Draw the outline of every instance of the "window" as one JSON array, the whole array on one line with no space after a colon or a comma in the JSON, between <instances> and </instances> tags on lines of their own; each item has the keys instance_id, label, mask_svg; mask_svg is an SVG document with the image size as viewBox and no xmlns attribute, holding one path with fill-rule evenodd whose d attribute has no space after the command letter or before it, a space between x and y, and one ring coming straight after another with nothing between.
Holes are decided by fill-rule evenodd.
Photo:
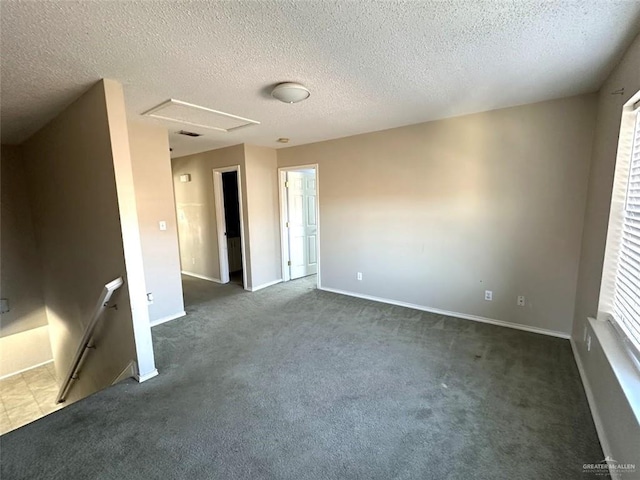
<instances>
[{"instance_id":1,"label":"window","mask_svg":"<svg viewBox=\"0 0 640 480\"><path fill-rule=\"evenodd\" d=\"M640 352L640 115L636 113L636 118L630 162L625 206L623 214L623 224L613 304L614 308L613 315L614 319L629 339Z\"/></svg>"},{"instance_id":2,"label":"window","mask_svg":"<svg viewBox=\"0 0 640 480\"><path fill-rule=\"evenodd\" d=\"M612 197L607 244L598 316L613 323L631 353L640 361L640 107L639 102L627 104L623 113Z\"/></svg>"}]
</instances>

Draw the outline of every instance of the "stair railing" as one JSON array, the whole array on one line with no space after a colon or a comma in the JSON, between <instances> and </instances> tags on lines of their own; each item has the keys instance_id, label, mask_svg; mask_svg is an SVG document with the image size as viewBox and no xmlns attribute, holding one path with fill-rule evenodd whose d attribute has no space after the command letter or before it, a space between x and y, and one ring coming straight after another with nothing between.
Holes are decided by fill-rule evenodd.
<instances>
[{"instance_id":1,"label":"stair railing","mask_svg":"<svg viewBox=\"0 0 640 480\"><path fill-rule=\"evenodd\" d=\"M79 378L78 374L89 349L95 348L93 341L93 333L99 321L107 308L117 308L117 305L111 306L108 303L114 292L122 286L124 282L121 276L105 285L103 290L97 303L92 316L84 331L81 341L71 363L67 374L61 386L56 399L56 403L64 402L67 394L73 382Z\"/></svg>"}]
</instances>

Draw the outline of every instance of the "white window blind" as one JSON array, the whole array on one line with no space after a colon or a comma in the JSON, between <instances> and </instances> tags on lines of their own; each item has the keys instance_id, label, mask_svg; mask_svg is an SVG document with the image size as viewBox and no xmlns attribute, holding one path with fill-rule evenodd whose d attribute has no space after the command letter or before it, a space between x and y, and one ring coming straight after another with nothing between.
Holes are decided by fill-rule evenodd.
<instances>
[{"instance_id":1,"label":"white window blind","mask_svg":"<svg viewBox=\"0 0 640 480\"><path fill-rule=\"evenodd\" d=\"M632 345L636 353L640 352L640 115L637 109L635 115L635 126L633 135L626 196L622 218L622 225L618 261L615 277L615 282L613 304L613 318Z\"/></svg>"}]
</instances>

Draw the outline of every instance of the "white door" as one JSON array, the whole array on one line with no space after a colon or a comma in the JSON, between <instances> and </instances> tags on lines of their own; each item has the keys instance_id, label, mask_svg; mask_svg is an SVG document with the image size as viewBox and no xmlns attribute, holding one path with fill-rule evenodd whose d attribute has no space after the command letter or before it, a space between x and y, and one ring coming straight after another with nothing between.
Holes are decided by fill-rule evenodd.
<instances>
[{"instance_id":1,"label":"white door","mask_svg":"<svg viewBox=\"0 0 640 480\"><path fill-rule=\"evenodd\" d=\"M287 201L290 271L290 277L293 279L317 273L317 235L316 184L315 171L287 172Z\"/></svg>"}]
</instances>

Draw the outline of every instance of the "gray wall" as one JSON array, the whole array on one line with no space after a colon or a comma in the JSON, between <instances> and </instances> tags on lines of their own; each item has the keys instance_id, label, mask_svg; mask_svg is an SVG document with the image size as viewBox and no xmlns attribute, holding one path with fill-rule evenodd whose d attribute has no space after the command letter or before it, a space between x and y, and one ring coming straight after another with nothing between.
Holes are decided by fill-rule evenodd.
<instances>
[{"instance_id":1,"label":"gray wall","mask_svg":"<svg viewBox=\"0 0 640 480\"><path fill-rule=\"evenodd\" d=\"M603 264L619 132L623 104L640 89L640 37L637 37L624 56L622 60L603 85L598 97L598 114L589 181L588 196L584 221L584 228L572 338L594 396L596 405L611 452L617 461L640 463L640 426L625 397L593 332L589 329L592 340L591 352L587 352L583 339L588 317L596 317ZM613 95L610 93L624 87L624 95ZM634 478L640 478L638 471Z\"/></svg>"},{"instance_id":2,"label":"gray wall","mask_svg":"<svg viewBox=\"0 0 640 480\"><path fill-rule=\"evenodd\" d=\"M26 170L19 146L1 146L0 200L2 233L0 244L0 297L8 299L10 311L0 315L0 376L5 376L52 359L48 325L44 304L41 280L42 276L39 253L36 244L27 186Z\"/></svg>"},{"instance_id":3,"label":"gray wall","mask_svg":"<svg viewBox=\"0 0 640 480\"><path fill-rule=\"evenodd\" d=\"M143 259L145 281L148 292L152 292L154 297L153 303L148 306L149 318L152 323L184 314L183 294L180 273L180 264L177 227L168 137L166 128L133 121L128 121L132 166ZM160 220L166 222L166 230L161 231L159 227Z\"/></svg>"},{"instance_id":4,"label":"gray wall","mask_svg":"<svg viewBox=\"0 0 640 480\"><path fill-rule=\"evenodd\" d=\"M450 119L278 150L279 167L319 163L320 243L322 287L453 312L514 323L567 335L571 332L592 138L595 124L595 95L585 95ZM516 305L517 295L526 295L526 307ZM493 302L484 301L484 290L493 290ZM356 272L363 272L363 281L356 281Z\"/></svg>"},{"instance_id":5,"label":"gray wall","mask_svg":"<svg viewBox=\"0 0 640 480\"><path fill-rule=\"evenodd\" d=\"M36 236L42 257L44 295L56 368L60 376L66 373L85 326L89 319L105 283L123 275L126 282L115 297L119 309L109 309L97 333L97 349L89 354L81 376L68 396L72 402L110 384L136 356L134 337L131 291L135 291L137 278L130 278L125 265L123 236L131 234L120 229L125 223L131 230L131 222L124 204L129 203L135 208L132 185L124 185L119 193L116 187L116 165L122 170L130 160L122 91L119 85L109 81L100 81L23 145L24 159L28 168L29 185Z\"/></svg>"}]
</instances>

